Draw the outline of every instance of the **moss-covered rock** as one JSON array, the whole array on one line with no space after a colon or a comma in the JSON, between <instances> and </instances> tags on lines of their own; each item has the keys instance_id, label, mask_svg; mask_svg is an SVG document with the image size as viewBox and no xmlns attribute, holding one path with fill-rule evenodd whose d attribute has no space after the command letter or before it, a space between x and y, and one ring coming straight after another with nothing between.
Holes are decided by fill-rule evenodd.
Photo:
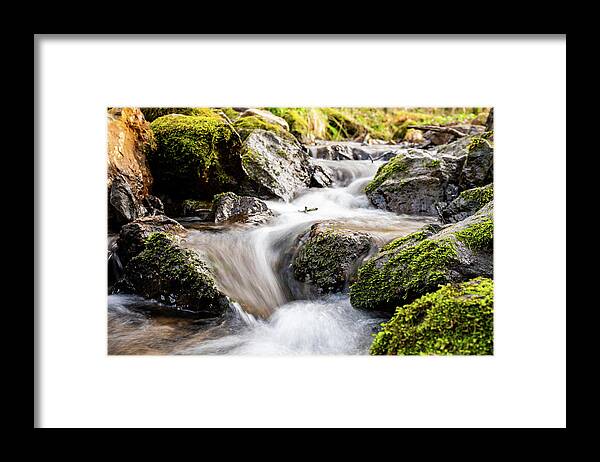
<instances>
[{"instance_id":1,"label":"moss-covered rock","mask_svg":"<svg viewBox=\"0 0 600 462\"><path fill-rule=\"evenodd\" d=\"M310 230L301 237L299 247L293 259L293 270L295 278L314 287L318 293L340 292L346 288L348 283L355 274L359 264L372 248L372 238L367 234L340 228L332 223L317 223L312 226Z\"/></svg>"},{"instance_id":2,"label":"moss-covered rock","mask_svg":"<svg viewBox=\"0 0 600 462\"><path fill-rule=\"evenodd\" d=\"M440 216L441 220L445 223L452 223L460 221L475 213L482 207L493 200L493 184L481 187L469 189L461 192L457 198L441 209Z\"/></svg>"},{"instance_id":3,"label":"moss-covered rock","mask_svg":"<svg viewBox=\"0 0 600 462\"><path fill-rule=\"evenodd\" d=\"M150 166L156 180L156 189L178 199L213 197L214 193L235 189L241 174L240 161L238 152L240 143L229 123L216 114L212 116L195 116L169 115L158 118L152 122L151 127L155 135L157 147L149 156Z\"/></svg>"},{"instance_id":4,"label":"moss-covered rock","mask_svg":"<svg viewBox=\"0 0 600 462\"><path fill-rule=\"evenodd\" d=\"M475 214L460 222L440 228L434 227L427 227L410 235L393 241L382 248L377 255L367 261L359 268L357 281L350 287L350 297L352 305L357 308L372 310L392 310L396 307L434 290L441 284L464 281L479 276L492 277L493 269L493 208L491 202Z\"/></svg>"},{"instance_id":5,"label":"moss-covered rock","mask_svg":"<svg viewBox=\"0 0 600 462\"><path fill-rule=\"evenodd\" d=\"M248 108L238 116L241 118L252 117L260 119L270 124L279 126L286 131L289 131L290 128L288 122L283 118L276 115L269 111L255 108Z\"/></svg>"},{"instance_id":6,"label":"moss-covered rock","mask_svg":"<svg viewBox=\"0 0 600 462\"><path fill-rule=\"evenodd\" d=\"M436 215L436 203L444 200L444 188L445 184L440 165L440 160L433 154L424 150L410 149L404 153L397 155L380 167L377 173L371 182L367 184L365 191L370 201L379 208L399 213L422 215Z\"/></svg>"},{"instance_id":7,"label":"moss-covered rock","mask_svg":"<svg viewBox=\"0 0 600 462\"><path fill-rule=\"evenodd\" d=\"M196 107L149 107L140 108L148 122L151 122L158 118L166 115L175 114L183 115L206 116L211 117L218 116L218 111L212 108Z\"/></svg>"},{"instance_id":8,"label":"moss-covered rock","mask_svg":"<svg viewBox=\"0 0 600 462\"><path fill-rule=\"evenodd\" d=\"M182 247L175 236L163 232L151 233L145 240L143 250L130 260L125 269L124 279L119 286L120 290L135 293L147 298L156 300L171 308L175 311L184 311L199 317L214 317L222 315L228 307L228 299L216 286L215 282L206 265L194 251Z\"/></svg>"},{"instance_id":9,"label":"moss-covered rock","mask_svg":"<svg viewBox=\"0 0 600 462\"><path fill-rule=\"evenodd\" d=\"M371 355L493 355L493 280L481 277L458 284L446 284L435 292L423 296L411 303L397 308L393 317L386 323L382 323L382 329L376 335L370 349Z\"/></svg>"},{"instance_id":10,"label":"moss-covered rock","mask_svg":"<svg viewBox=\"0 0 600 462\"><path fill-rule=\"evenodd\" d=\"M124 266L135 256L141 252L145 246L145 241L152 233L159 232L163 232L184 237L187 233L186 229L176 221L164 215L143 217L125 225L121 228L117 242L117 253L121 263Z\"/></svg>"}]
</instances>

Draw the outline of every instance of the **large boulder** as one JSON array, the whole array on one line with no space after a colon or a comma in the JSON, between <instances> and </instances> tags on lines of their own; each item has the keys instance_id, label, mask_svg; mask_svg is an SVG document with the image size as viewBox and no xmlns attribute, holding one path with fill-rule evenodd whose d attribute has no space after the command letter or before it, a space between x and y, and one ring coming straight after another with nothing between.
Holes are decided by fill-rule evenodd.
<instances>
[{"instance_id":1,"label":"large boulder","mask_svg":"<svg viewBox=\"0 0 600 462\"><path fill-rule=\"evenodd\" d=\"M217 287L213 278L207 266L194 251L183 247L176 236L163 232L151 233L145 240L143 250L131 259L125 268L124 277L118 284L118 291L134 293L149 299L157 300L174 313L183 312L200 318L217 317L225 313L229 305L229 300Z\"/></svg>"},{"instance_id":2,"label":"large boulder","mask_svg":"<svg viewBox=\"0 0 600 462\"><path fill-rule=\"evenodd\" d=\"M295 138L281 127L251 116L240 118L234 123L217 114L212 115L208 113L202 116L169 115L157 118L151 125L156 137L156 148L149 156L149 163L155 178L157 191L175 200L212 198L217 193L231 191L244 195L253 195L266 198L278 197L287 200L291 199L299 189L308 187L312 177L308 157Z\"/></svg>"},{"instance_id":3,"label":"large boulder","mask_svg":"<svg viewBox=\"0 0 600 462\"><path fill-rule=\"evenodd\" d=\"M460 191L486 185L493 181L493 147L490 133L486 132L482 135L466 136L452 143L442 146L436 150L410 149L400 152L380 168L371 182L366 186L365 191L369 199L376 207L402 214L431 215L438 215L441 209L458 197Z\"/></svg>"},{"instance_id":4,"label":"large boulder","mask_svg":"<svg viewBox=\"0 0 600 462\"><path fill-rule=\"evenodd\" d=\"M239 196L232 192L217 194L213 200L212 209L215 223L230 222L238 222L263 223L273 216L273 213L264 202L254 197L248 196Z\"/></svg>"},{"instance_id":5,"label":"large boulder","mask_svg":"<svg viewBox=\"0 0 600 462\"><path fill-rule=\"evenodd\" d=\"M353 307L370 310L392 310L425 294L437 289L438 285L453 282L461 282L478 276L493 277L493 204L490 202L473 215L458 223L442 226L429 226L407 236L395 240L382 247L374 257L368 260L359 268L357 281L350 287L350 298Z\"/></svg>"},{"instance_id":6,"label":"large boulder","mask_svg":"<svg viewBox=\"0 0 600 462\"><path fill-rule=\"evenodd\" d=\"M143 250L145 245L144 242L152 233L159 232L163 232L183 237L188 233L183 226L176 221L164 215L152 216L139 218L134 221L123 226L120 231L116 242L117 246L117 253L121 263L124 266L135 256Z\"/></svg>"},{"instance_id":7,"label":"large boulder","mask_svg":"<svg viewBox=\"0 0 600 462\"><path fill-rule=\"evenodd\" d=\"M194 199L212 196L216 193L236 188L240 177L240 162L238 152L240 142L229 124L221 116L208 114L201 116L190 116L173 114L160 117L153 121L151 127L156 137L156 148L147 156L155 179L156 190L176 199Z\"/></svg>"},{"instance_id":8,"label":"large boulder","mask_svg":"<svg viewBox=\"0 0 600 462\"><path fill-rule=\"evenodd\" d=\"M376 335L370 349L371 355L493 355L493 281L488 278L479 277L462 283L445 285L435 292L423 296L411 303L397 308L393 317L387 322L383 324L381 329Z\"/></svg>"},{"instance_id":9,"label":"large boulder","mask_svg":"<svg viewBox=\"0 0 600 462\"><path fill-rule=\"evenodd\" d=\"M300 239L299 246L292 263L294 277L298 280L313 286L317 293L325 293L338 292L344 290L351 279L355 274L359 264L372 248L373 240L368 234L341 228L335 223L315 223Z\"/></svg>"},{"instance_id":10,"label":"large boulder","mask_svg":"<svg viewBox=\"0 0 600 462\"><path fill-rule=\"evenodd\" d=\"M159 200L150 196L153 180L147 161L146 156L154 148L154 139L152 131L139 108L123 108L110 108L107 113L108 121L108 169L107 182L109 227L114 228L145 215L162 211L162 206Z\"/></svg>"},{"instance_id":11,"label":"large boulder","mask_svg":"<svg viewBox=\"0 0 600 462\"><path fill-rule=\"evenodd\" d=\"M311 179L311 166L308 156L297 141L289 138L282 137L271 131L256 129L245 140L241 149L241 159L242 169L246 177L241 193L253 192L260 197L277 197L287 201L291 200L298 191L309 186Z\"/></svg>"},{"instance_id":12,"label":"large boulder","mask_svg":"<svg viewBox=\"0 0 600 462\"><path fill-rule=\"evenodd\" d=\"M469 189L461 192L459 196L442 209L440 211L440 218L443 223L452 223L460 221L472 215L488 203L493 200L493 184L481 187Z\"/></svg>"}]
</instances>

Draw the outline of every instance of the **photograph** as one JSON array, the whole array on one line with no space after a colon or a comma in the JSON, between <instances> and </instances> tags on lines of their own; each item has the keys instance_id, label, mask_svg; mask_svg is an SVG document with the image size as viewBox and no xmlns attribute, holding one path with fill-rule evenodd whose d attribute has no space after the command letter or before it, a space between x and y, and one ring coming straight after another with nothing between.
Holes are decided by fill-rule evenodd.
<instances>
[{"instance_id":1,"label":"photograph","mask_svg":"<svg viewBox=\"0 0 600 462\"><path fill-rule=\"evenodd\" d=\"M354 355L379 356L432 355L494 355L494 193L494 107L426 107L106 107L107 185L107 355L235 355L266 356Z\"/></svg>"}]
</instances>

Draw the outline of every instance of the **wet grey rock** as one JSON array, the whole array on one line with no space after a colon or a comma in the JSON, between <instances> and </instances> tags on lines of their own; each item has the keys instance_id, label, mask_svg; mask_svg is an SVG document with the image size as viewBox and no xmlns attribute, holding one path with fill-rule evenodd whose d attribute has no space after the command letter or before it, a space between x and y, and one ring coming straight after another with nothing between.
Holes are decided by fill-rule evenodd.
<instances>
[{"instance_id":1,"label":"wet grey rock","mask_svg":"<svg viewBox=\"0 0 600 462\"><path fill-rule=\"evenodd\" d=\"M241 163L243 171L246 177L241 186L240 191L244 194L252 193L259 197L278 197L286 201L291 200L300 190L308 187L311 181L311 165L307 154L298 142L289 138L284 138L271 131L256 129L245 140L241 149Z\"/></svg>"},{"instance_id":2,"label":"wet grey rock","mask_svg":"<svg viewBox=\"0 0 600 462\"><path fill-rule=\"evenodd\" d=\"M219 194L213 200L213 209L215 223L230 222L264 223L274 215L264 202L254 197L246 196L239 196L231 192Z\"/></svg>"},{"instance_id":3,"label":"wet grey rock","mask_svg":"<svg viewBox=\"0 0 600 462\"><path fill-rule=\"evenodd\" d=\"M373 180L366 186L365 191L369 199L376 207L399 213L435 216L441 214L443 209L451 202L456 199L461 191L485 185L493 181L493 147L479 135L464 137L452 143L440 147L436 150L408 149L399 153L379 169Z\"/></svg>"},{"instance_id":4,"label":"wet grey rock","mask_svg":"<svg viewBox=\"0 0 600 462\"><path fill-rule=\"evenodd\" d=\"M324 166L316 164L311 164L310 170L311 172L310 187L322 188L331 186L334 182L335 174L332 170Z\"/></svg>"}]
</instances>

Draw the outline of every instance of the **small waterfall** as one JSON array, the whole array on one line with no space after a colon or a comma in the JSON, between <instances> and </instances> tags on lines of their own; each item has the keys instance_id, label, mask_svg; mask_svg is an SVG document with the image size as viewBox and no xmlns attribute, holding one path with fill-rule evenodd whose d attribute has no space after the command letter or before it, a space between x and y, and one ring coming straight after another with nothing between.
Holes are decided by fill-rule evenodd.
<instances>
[{"instance_id":1,"label":"small waterfall","mask_svg":"<svg viewBox=\"0 0 600 462\"><path fill-rule=\"evenodd\" d=\"M360 312L351 307L347 294L338 294L307 300L296 300L294 296L302 296L303 292L292 284L300 284L292 278L290 267L297 239L316 222L333 222L344 228L369 233L379 246L398 236L405 235L432 221L432 218L403 216L373 208L364 193L364 187L384 162L367 160L335 161L311 159L332 171L336 181L331 188L310 188L300 193L291 202L267 201L267 206L277 214L268 222L259 226L239 223L226 226L207 226L200 230L189 227L185 245L198 252L208 264L220 289L233 300L230 315L217 326L201 329L191 321L180 320L179 330L186 333L177 345L173 343L173 332L167 329L172 321L161 319L160 326L154 328L146 327L146 333L137 331L131 334L140 345L140 337L147 336L153 352L171 352L185 354L365 354L371 341L371 334L382 319L375 314ZM305 214L304 207L316 210ZM113 255L114 264L119 266Z\"/></svg>"}]
</instances>

